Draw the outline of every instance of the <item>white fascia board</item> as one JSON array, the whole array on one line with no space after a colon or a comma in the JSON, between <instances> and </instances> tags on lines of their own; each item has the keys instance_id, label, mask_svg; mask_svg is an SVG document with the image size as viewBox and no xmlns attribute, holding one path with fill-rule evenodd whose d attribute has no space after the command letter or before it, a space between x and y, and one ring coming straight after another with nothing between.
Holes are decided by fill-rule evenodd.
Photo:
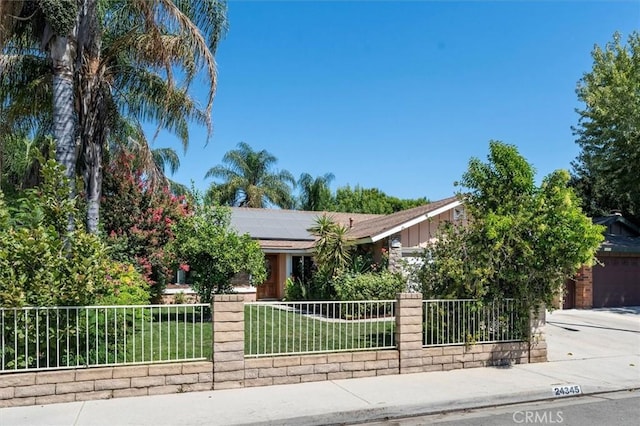
<instances>
[{"instance_id":1,"label":"white fascia board","mask_svg":"<svg viewBox=\"0 0 640 426\"><path fill-rule=\"evenodd\" d=\"M438 216L440 214L453 208L457 207L462 204L459 200L453 202L418 217L390 229L379 234L375 235L371 237L371 242L375 242L394 234L402 231L403 230L420 223L432 217Z\"/></svg>"},{"instance_id":2,"label":"white fascia board","mask_svg":"<svg viewBox=\"0 0 640 426\"><path fill-rule=\"evenodd\" d=\"M299 249L293 249L273 248L262 248L263 253L268 254L285 254L296 255L313 256L313 250Z\"/></svg>"},{"instance_id":3,"label":"white fascia board","mask_svg":"<svg viewBox=\"0 0 640 426\"><path fill-rule=\"evenodd\" d=\"M358 245L370 243L375 242L370 238L372 237L364 237L366 238L362 238L355 240L351 240L350 242L355 245Z\"/></svg>"}]
</instances>

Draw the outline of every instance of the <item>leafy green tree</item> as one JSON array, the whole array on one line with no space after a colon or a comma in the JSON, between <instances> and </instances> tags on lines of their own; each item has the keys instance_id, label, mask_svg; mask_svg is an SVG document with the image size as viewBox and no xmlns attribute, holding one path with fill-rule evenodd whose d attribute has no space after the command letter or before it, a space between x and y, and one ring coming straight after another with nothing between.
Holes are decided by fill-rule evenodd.
<instances>
[{"instance_id":1,"label":"leafy green tree","mask_svg":"<svg viewBox=\"0 0 640 426\"><path fill-rule=\"evenodd\" d=\"M413 264L407 265L413 276L410 281L417 285L414 289L422 292L425 298L459 299L474 298L483 298L486 294L490 285L489 279L491 275L490 265L483 265L475 260L479 247L472 245L472 233L465 227L458 224L444 223L438 231L438 241L424 251L417 265Z\"/></svg>"},{"instance_id":2,"label":"leafy green tree","mask_svg":"<svg viewBox=\"0 0 640 426\"><path fill-rule=\"evenodd\" d=\"M415 207L428 203L427 198L409 199L400 199L396 197L389 196L382 191L376 188L363 188L357 185L352 189L349 185L338 188L335 195L332 210L338 212L364 213L371 214L388 214Z\"/></svg>"},{"instance_id":3,"label":"leafy green tree","mask_svg":"<svg viewBox=\"0 0 640 426\"><path fill-rule=\"evenodd\" d=\"M248 234L240 235L230 226L230 212L228 208L217 206L197 206L193 214L188 216L174 225L175 240L170 243L170 249L175 255L184 270L188 270L193 287L199 295L201 302L206 303L211 302L213 294L233 292L231 280L238 273L245 272L249 274L254 284L262 284L266 279L265 259L259 244L251 238Z\"/></svg>"},{"instance_id":4,"label":"leafy green tree","mask_svg":"<svg viewBox=\"0 0 640 426\"><path fill-rule=\"evenodd\" d=\"M592 52L593 62L592 70L584 74L578 85L576 92L584 107L578 110L580 116L579 123L574 129L581 151L577 159L573 164L573 185L582 197L587 213L594 215L601 215L615 209L640 221L640 188L637 183L637 178L640 174L640 33L634 32L628 37L627 44L623 44L621 35L617 33L613 36L613 40L602 47L596 46Z\"/></svg>"},{"instance_id":5,"label":"leafy green tree","mask_svg":"<svg viewBox=\"0 0 640 426\"><path fill-rule=\"evenodd\" d=\"M332 206L332 195L329 186L334 177L333 173L326 173L325 175L314 178L309 173L303 173L298 180L299 194L299 207L301 210L314 211L318 211L329 210Z\"/></svg>"},{"instance_id":6,"label":"leafy green tree","mask_svg":"<svg viewBox=\"0 0 640 426\"><path fill-rule=\"evenodd\" d=\"M425 251L422 265L417 274L426 297L516 298L526 311L543 304L550 306L553 298L562 288L565 280L573 276L581 265L593 263L595 254L603 238L601 226L593 225L591 221L581 210L579 201L568 184L569 176L568 171L558 170L544 178L540 187L535 186L533 168L518 152L514 146L492 140L487 164L475 158L470 160L468 170L463 176L460 185L468 190L459 194L464 201L469 217L467 228L447 224L434 247Z\"/></svg>"},{"instance_id":7,"label":"leafy green tree","mask_svg":"<svg viewBox=\"0 0 640 426\"><path fill-rule=\"evenodd\" d=\"M273 171L277 158L266 150L254 151L246 142L240 142L237 149L227 152L223 158L224 165L219 165L212 168L207 172L205 178L215 177L222 180L222 184L215 184L214 188L221 204L232 206L263 208L270 205L286 208L293 208L292 188L295 184L295 179L287 170Z\"/></svg>"}]
</instances>

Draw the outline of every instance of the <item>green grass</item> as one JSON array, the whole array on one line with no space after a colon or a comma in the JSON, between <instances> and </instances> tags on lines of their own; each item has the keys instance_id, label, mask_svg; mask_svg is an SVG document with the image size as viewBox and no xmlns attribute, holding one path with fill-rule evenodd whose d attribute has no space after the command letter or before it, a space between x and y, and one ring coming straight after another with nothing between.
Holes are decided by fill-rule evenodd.
<instances>
[{"instance_id":1,"label":"green grass","mask_svg":"<svg viewBox=\"0 0 640 426\"><path fill-rule=\"evenodd\" d=\"M153 321L144 322L144 330L138 329L128 340L126 346L127 362L163 361L197 359L212 359L212 325L210 320L192 323L184 320L179 316L180 321L176 321L172 314L172 319L155 317Z\"/></svg>"},{"instance_id":2,"label":"green grass","mask_svg":"<svg viewBox=\"0 0 640 426\"><path fill-rule=\"evenodd\" d=\"M246 305L245 310L245 355L297 353L308 352L325 352L349 350L361 350L392 346L395 324L393 319L365 320L332 319L324 317L309 316L270 305Z\"/></svg>"},{"instance_id":3,"label":"green grass","mask_svg":"<svg viewBox=\"0 0 640 426\"><path fill-rule=\"evenodd\" d=\"M209 312L201 313L198 308L170 306L152 310L106 311L106 315L102 312L90 318L91 330L98 330L89 337L89 356L84 355L86 342L81 347L83 358L88 360L89 365L121 363L133 363L198 359L212 359L212 327Z\"/></svg>"}]
</instances>

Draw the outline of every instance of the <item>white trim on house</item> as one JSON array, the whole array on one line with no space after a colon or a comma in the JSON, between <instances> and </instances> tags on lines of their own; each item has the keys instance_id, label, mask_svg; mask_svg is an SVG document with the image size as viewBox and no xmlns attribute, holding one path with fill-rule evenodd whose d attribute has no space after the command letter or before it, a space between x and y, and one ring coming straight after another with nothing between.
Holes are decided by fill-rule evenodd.
<instances>
[{"instance_id":1,"label":"white trim on house","mask_svg":"<svg viewBox=\"0 0 640 426\"><path fill-rule=\"evenodd\" d=\"M382 232L382 233L369 237L359 239L354 241L356 244L371 243L375 242L404 230L427 220L453 208L457 207L463 204L461 201L457 200L453 202L427 213Z\"/></svg>"},{"instance_id":2,"label":"white trim on house","mask_svg":"<svg viewBox=\"0 0 640 426\"><path fill-rule=\"evenodd\" d=\"M273 248L261 248L262 252L266 254L282 254L293 255L312 256L314 252L312 250L300 249Z\"/></svg>"},{"instance_id":3,"label":"white trim on house","mask_svg":"<svg viewBox=\"0 0 640 426\"><path fill-rule=\"evenodd\" d=\"M287 278L291 276L293 272L292 261L292 254L288 253L285 256L285 262L286 276Z\"/></svg>"}]
</instances>

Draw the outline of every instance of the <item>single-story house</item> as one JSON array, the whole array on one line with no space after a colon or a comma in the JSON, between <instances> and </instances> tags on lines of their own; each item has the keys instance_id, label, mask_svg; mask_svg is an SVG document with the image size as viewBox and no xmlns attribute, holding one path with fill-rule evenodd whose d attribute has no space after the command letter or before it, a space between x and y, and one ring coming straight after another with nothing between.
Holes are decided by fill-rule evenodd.
<instances>
[{"instance_id":1,"label":"single-story house","mask_svg":"<svg viewBox=\"0 0 640 426\"><path fill-rule=\"evenodd\" d=\"M598 263L592 268L582 267L575 279L567 282L563 303L564 309L579 308L584 309L606 307L640 306L640 228L619 214L613 214L608 216L593 218L594 223L606 226L604 234L605 238L597 253Z\"/></svg>"},{"instance_id":2,"label":"single-story house","mask_svg":"<svg viewBox=\"0 0 640 426\"><path fill-rule=\"evenodd\" d=\"M410 209L387 215L285 210L275 209L232 208L231 224L240 234L247 233L259 242L266 256L268 275L267 281L255 289L257 299L281 299L284 295L284 287L286 279L291 276L301 276L313 255L313 250L316 238L308 231L315 223L316 218L325 214L333 218L333 220L349 228L347 237L357 245L371 245L375 252L381 252L382 247L389 250L389 268L398 268L398 259L414 255L419 252L435 238L437 230L442 222L465 220L465 213L460 201L455 196L445 199ZM246 287L239 287L239 291L253 291Z\"/></svg>"}]
</instances>

